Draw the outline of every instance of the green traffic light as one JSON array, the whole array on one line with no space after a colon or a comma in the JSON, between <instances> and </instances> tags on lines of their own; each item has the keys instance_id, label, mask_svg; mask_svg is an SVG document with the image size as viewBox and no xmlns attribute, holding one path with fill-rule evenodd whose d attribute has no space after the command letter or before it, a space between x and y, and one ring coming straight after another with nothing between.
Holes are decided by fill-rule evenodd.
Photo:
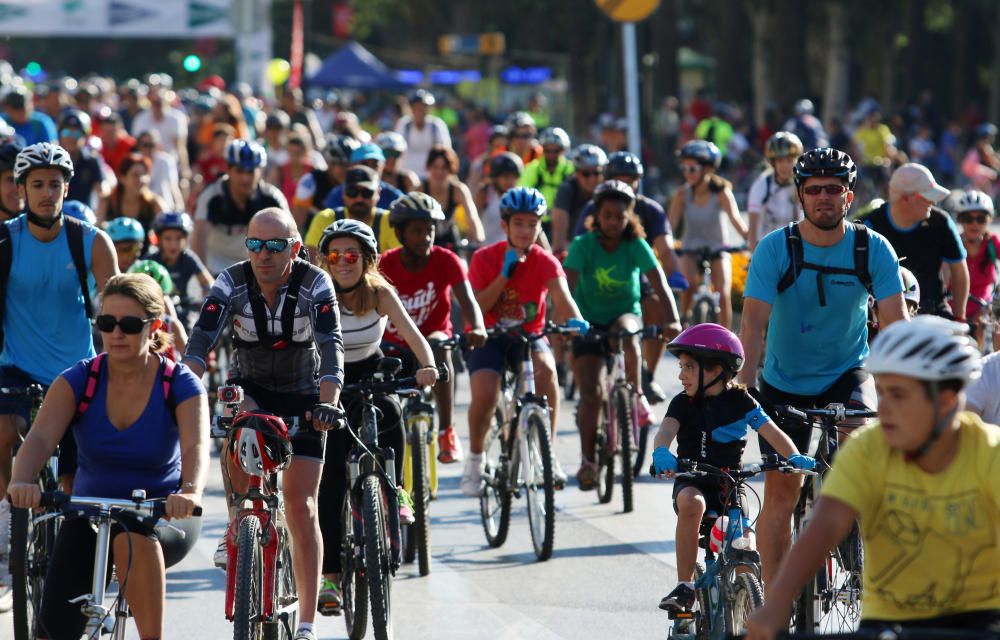
<instances>
[{"instance_id":1,"label":"green traffic light","mask_svg":"<svg viewBox=\"0 0 1000 640\"><path fill-rule=\"evenodd\" d=\"M196 55L191 54L184 58L183 63L183 67L186 71L194 73L198 71L201 67L202 63L200 58Z\"/></svg>"},{"instance_id":2,"label":"green traffic light","mask_svg":"<svg viewBox=\"0 0 1000 640\"><path fill-rule=\"evenodd\" d=\"M29 76L33 76L37 75L42 71L42 67L39 63L35 61L30 61L26 66L26 70Z\"/></svg>"}]
</instances>

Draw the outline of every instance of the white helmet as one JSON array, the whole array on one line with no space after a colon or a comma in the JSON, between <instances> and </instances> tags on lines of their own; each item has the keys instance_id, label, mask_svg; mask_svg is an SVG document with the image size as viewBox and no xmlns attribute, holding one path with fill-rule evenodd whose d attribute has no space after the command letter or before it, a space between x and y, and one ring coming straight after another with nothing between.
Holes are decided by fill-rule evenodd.
<instances>
[{"instance_id":1,"label":"white helmet","mask_svg":"<svg viewBox=\"0 0 1000 640\"><path fill-rule=\"evenodd\" d=\"M995 211L993 201L990 196L981 191L975 190L969 190L964 192L958 200L955 206L955 214L960 215L967 212L976 211L983 211L993 216Z\"/></svg>"},{"instance_id":2,"label":"white helmet","mask_svg":"<svg viewBox=\"0 0 1000 640\"><path fill-rule=\"evenodd\" d=\"M880 332L873 342L866 367L871 374L894 374L930 382L938 382L948 380L960 380L966 383L979 377L982 367L980 354L974 342L968 335L968 326L963 323L953 322L937 316L921 315L908 322L896 322Z\"/></svg>"},{"instance_id":3,"label":"white helmet","mask_svg":"<svg viewBox=\"0 0 1000 640\"><path fill-rule=\"evenodd\" d=\"M378 146L385 152L390 151L399 154L405 153L407 149L407 143L404 137L400 134L394 131L385 131L378 134L374 139L374 143Z\"/></svg>"},{"instance_id":4,"label":"white helmet","mask_svg":"<svg viewBox=\"0 0 1000 640\"><path fill-rule=\"evenodd\" d=\"M73 177L74 173L73 163L69 153L62 147L57 144L42 142L27 147L20 151L16 157L13 171L14 181L20 183L27 179L28 173L35 169L47 167L54 167L62 170L66 177L67 182Z\"/></svg>"}]
</instances>

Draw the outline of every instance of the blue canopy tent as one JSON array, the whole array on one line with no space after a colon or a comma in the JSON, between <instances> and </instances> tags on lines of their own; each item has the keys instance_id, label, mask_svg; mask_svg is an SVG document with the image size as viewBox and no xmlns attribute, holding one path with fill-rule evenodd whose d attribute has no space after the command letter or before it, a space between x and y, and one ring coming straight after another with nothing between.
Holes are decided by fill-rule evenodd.
<instances>
[{"instance_id":1,"label":"blue canopy tent","mask_svg":"<svg viewBox=\"0 0 1000 640\"><path fill-rule=\"evenodd\" d=\"M307 79L309 85L330 88L349 88L363 90L396 89L404 88L410 85L398 79L394 72L359 43L352 41L325 59L318 71Z\"/></svg>"}]
</instances>

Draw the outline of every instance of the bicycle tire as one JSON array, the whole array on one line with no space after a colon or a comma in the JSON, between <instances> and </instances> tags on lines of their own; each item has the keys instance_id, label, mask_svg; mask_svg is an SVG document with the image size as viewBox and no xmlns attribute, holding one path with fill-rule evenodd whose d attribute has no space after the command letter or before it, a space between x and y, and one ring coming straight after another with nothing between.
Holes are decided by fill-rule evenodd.
<instances>
[{"instance_id":1,"label":"bicycle tire","mask_svg":"<svg viewBox=\"0 0 1000 640\"><path fill-rule=\"evenodd\" d=\"M695 620L695 636L696 640L710 640L712 636L711 623L710 619L711 613L710 605L711 599L707 588L699 588L695 590L699 613ZM695 571L695 584L701 583L706 570L703 562L696 562Z\"/></svg>"},{"instance_id":2,"label":"bicycle tire","mask_svg":"<svg viewBox=\"0 0 1000 640\"><path fill-rule=\"evenodd\" d=\"M388 640L391 635L390 628L390 602L391 579L389 568L389 554L385 508L381 485L378 476L369 475L364 478L362 486L362 510L364 523L365 575L368 584L372 629L377 640Z\"/></svg>"},{"instance_id":3,"label":"bicycle tire","mask_svg":"<svg viewBox=\"0 0 1000 640\"><path fill-rule=\"evenodd\" d=\"M49 521L37 526L32 522L32 512L28 509L12 508L11 513L10 554L10 571L12 578L12 587L14 640L32 640L36 637L39 611L47 567L47 561L54 545L54 534Z\"/></svg>"},{"instance_id":4,"label":"bicycle tire","mask_svg":"<svg viewBox=\"0 0 1000 640\"><path fill-rule=\"evenodd\" d=\"M727 603L726 618L727 634L738 635L744 631L745 622L755 610L763 606L763 590L755 575L748 573L736 575L733 587L733 602Z\"/></svg>"},{"instance_id":5,"label":"bicycle tire","mask_svg":"<svg viewBox=\"0 0 1000 640\"><path fill-rule=\"evenodd\" d=\"M609 446L608 430L610 429L610 423L607 403L602 401L595 441L595 458L597 466L596 479L596 490L600 504L606 504L613 500L615 471L615 457Z\"/></svg>"},{"instance_id":6,"label":"bicycle tire","mask_svg":"<svg viewBox=\"0 0 1000 640\"><path fill-rule=\"evenodd\" d=\"M548 560L552 555L554 543L555 513L554 498L555 493L551 447L547 421L541 413L533 412L528 416L525 433L521 435L525 449L523 459L523 469L528 505L528 516L532 540L536 558L540 561ZM541 487L537 484L541 479Z\"/></svg>"},{"instance_id":7,"label":"bicycle tire","mask_svg":"<svg viewBox=\"0 0 1000 640\"><path fill-rule=\"evenodd\" d=\"M401 527L408 530L407 534L408 540L412 539L418 558L418 569L420 577L429 575L431 568L430 539L430 496L429 487L427 449L425 434L426 430L418 428L414 438L411 460L413 488L411 496L414 503L414 522L408 527Z\"/></svg>"},{"instance_id":8,"label":"bicycle tire","mask_svg":"<svg viewBox=\"0 0 1000 640\"><path fill-rule=\"evenodd\" d=\"M262 637L262 596L263 574L262 550L259 543L260 531L260 522L256 516L244 516L239 523L238 538L236 579L233 620L234 640L256 640Z\"/></svg>"},{"instance_id":9,"label":"bicycle tire","mask_svg":"<svg viewBox=\"0 0 1000 640\"><path fill-rule=\"evenodd\" d=\"M805 585L793 605L793 628L798 633L811 633L815 631L817 620L817 579L814 575ZM800 493L800 497L793 515L793 534L796 539L805 527L805 517L808 506L808 500L807 496L811 494L812 478L807 477Z\"/></svg>"},{"instance_id":10,"label":"bicycle tire","mask_svg":"<svg viewBox=\"0 0 1000 640\"><path fill-rule=\"evenodd\" d=\"M511 495L506 474L505 463L510 460L509 444L504 436L502 416L497 411L487 436L483 454L485 482L480 495L480 514L486 539L490 547L497 548L504 544L508 536L511 513Z\"/></svg>"},{"instance_id":11,"label":"bicycle tire","mask_svg":"<svg viewBox=\"0 0 1000 640\"><path fill-rule=\"evenodd\" d=\"M633 431L632 426L633 413L631 391L624 385L616 388L614 392L614 405L616 413L616 425L618 430L619 450L622 467L622 483L623 513L631 513L634 507L633 484L634 477L633 472Z\"/></svg>"},{"instance_id":12,"label":"bicycle tire","mask_svg":"<svg viewBox=\"0 0 1000 640\"><path fill-rule=\"evenodd\" d=\"M646 455L646 451L648 444L650 432L653 428L651 424L639 428L639 434L637 446L634 456L633 473L633 478L637 479L640 475L644 466Z\"/></svg>"},{"instance_id":13,"label":"bicycle tire","mask_svg":"<svg viewBox=\"0 0 1000 640\"><path fill-rule=\"evenodd\" d=\"M355 549L359 546L355 541L357 531L351 491L345 496L342 521L341 574L342 609L344 614L347 634L350 640L362 640L367 633L368 619L368 589L363 570L359 570L359 559Z\"/></svg>"},{"instance_id":14,"label":"bicycle tire","mask_svg":"<svg viewBox=\"0 0 1000 640\"><path fill-rule=\"evenodd\" d=\"M695 301L691 314L692 320L692 325L714 322L717 322L717 311L712 301L707 298L702 298Z\"/></svg>"},{"instance_id":15,"label":"bicycle tire","mask_svg":"<svg viewBox=\"0 0 1000 640\"><path fill-rule=\"evenodd\" d=\"M274 620L264 623L263 630L263 640L292 640L297 629L297 618L298 610L297 606L292 606L287 614L287 625L280 619L278 611L297 602L297 589L294 576L289 536L288 530L280 530L281 539L277 561L276 572Z\"/></svg>"}]
</instances>

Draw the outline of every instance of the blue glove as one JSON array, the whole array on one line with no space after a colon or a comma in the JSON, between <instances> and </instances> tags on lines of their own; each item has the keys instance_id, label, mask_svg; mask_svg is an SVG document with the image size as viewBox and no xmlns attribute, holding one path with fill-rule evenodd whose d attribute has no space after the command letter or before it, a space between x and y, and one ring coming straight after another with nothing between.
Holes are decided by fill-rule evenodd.
<instances>
[{"instance_id":1,"label":"blue glove","mask_svg":"<svg viewBox=\"0 0 1000 640\"><path fill-rule=\"evenodd\" d=\"M506 249L506 251L501 273L506 278L511 278L516 267L519 262L519 256L517 251L512 248Z\"/></svg>"},{"instance_id":2,"label":"blue glove","mask_svg":"<svg viewBox=\"0 0 1000 640\"><path fill-rule=\"evenodd\" d=\"M654 467L657 475L667 472L676 472L678 468L678 462L676 458L666 446L659 446L652 453Z\"/></svg>"},{"instance_id":3,"label":"blue glove","mask_svg":"<svg viewBox=\"0 0 1000 640\"><path fill-rule=\"evenodd\" d=\"M577 331L581 335L585 334L589 331L590 323L582 318L569 318L565 324L566 328Z\"/></svg>"},{"instance_id":4,"label":"blue glove","mask_svg":"<svg viewBox=\"0 0 1000 640\"><path fill-rule=\"evenodd\" d=\"M682 272L675 272L670 274L667 280L670 288L682 291L689 289L689 284Z\"/></svg>"},{"instance_id":5,"label":"blue glove","mask_svg":"<svg viewBox=\"0 0 1000 640\"><path fill-rule=\"evenodd\" d=\"M815 468L816 462L814 458L801 454L795 454L788 458L788 462L796 469L801 470L812 470Z\"/></svg>"}]
</instances>

